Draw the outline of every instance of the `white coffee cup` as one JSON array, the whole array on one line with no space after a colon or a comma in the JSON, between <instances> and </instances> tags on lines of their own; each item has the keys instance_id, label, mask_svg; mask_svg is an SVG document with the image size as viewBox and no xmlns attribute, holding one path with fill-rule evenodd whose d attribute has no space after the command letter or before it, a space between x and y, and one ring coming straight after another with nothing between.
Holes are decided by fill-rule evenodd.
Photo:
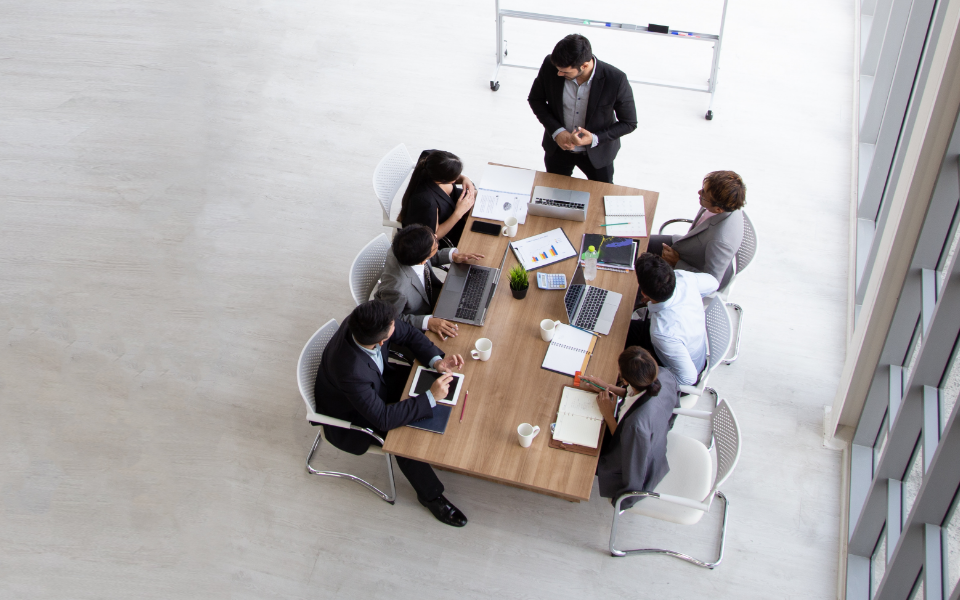
<instances>
[{"instance_id":1,"label":"white coffee cup","mask_svg":"<svg viewBox=\"0 0 960 600\"><path fill-rule=\"evenodd\" d=\"M520 446L525 448L530 447L535 437L540 433L540 426L533 426L527 423L523 423L518 426L517 432L518 434L518 439Z\"/></svg>"},{"instance_id":2,"label":"white coffee cup","mask_svg":"<svg viewBox=\"0 0 960 600\"><path fill-rule=\"evenodd\" d=\"M513 217L509 217L504 220L505 224L501 231L501 234L508 237L513 237L517 235L518 229L518 222L517 218Z\"/></svg>"},{"instance_id":3,"label":"white coffee cup","mask_svg":"<svg viewBox=\"0 0 960 600\"><path fill-rule=\"evenodd\" d=\"M545 319L540 322L540 334L543 340L548 342L552 340L556 332L556 327L562 322L549 319Z\"/></svg>"},{"instance_id":4,"label":"white coffee cup","mask_svg":"<svg viewBox=\"0 0 960 600\"><path fill-rule=\"evenodd\" d=\"M491 358L492 350L492 341L486 338L480 338L475 345L475 349L470 351L472 358L476 360L487 361Z\"/></svg>"}]
</instances>

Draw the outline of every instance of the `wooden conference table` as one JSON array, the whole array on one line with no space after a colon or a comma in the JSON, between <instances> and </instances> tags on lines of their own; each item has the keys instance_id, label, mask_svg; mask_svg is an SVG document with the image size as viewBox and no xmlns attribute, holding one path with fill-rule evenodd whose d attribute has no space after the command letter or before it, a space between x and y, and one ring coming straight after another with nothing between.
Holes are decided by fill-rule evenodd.
<instances>
[{"instance_id":1,"label":"wooden conference table","mask_svg":"<svg viewBox=\"0 0 960 600\"><path fill-rule=\"evenodd\" d=\"M459 336L442 341L432 331L427 334L445 353L463 355L465 380L444 435L404 427L389 431L383 450L389 453L429 463L442 468L574 501L589 500L598 458L547 446L551 436L549 426L555 421L563 385L572 385L573 378L540 368L548 345L540 338L539 323L545 317L566 322L563 291L540 290L536 284L536 271L530 273L530 287L524 300L513 299L506 272L518 262L511 251L504 265L505 271L482 327L459 324ZM659 193L557 175L537 172L534 185L590 192L588 215L586 223L528 215L515 238L497 237L470 232L471 216L458 247L464 252L485 254L482 265L497 268L508 243L561 227L577 249L585 232L602 232L603 195L644 195L648 233L652 226ZM624 346L637 285L635 273L600 271L592 284L624 295L610 333L598 341L586 372L612 382L617 378L617 357ZM528 449L518 445L517 426L525 421L542 429ZM470 352L478 338L488 338L494 343L490 360L483 362L471 359ZM576 266L576 259L570 259L543 268L547 272L567 274L568 285ZM466 391L470 391L462 423L458 422ZM648 238L640 238L638 251L645 251ZM414 371L407 383L408 393Z\"/></svg>"}]
</instances>

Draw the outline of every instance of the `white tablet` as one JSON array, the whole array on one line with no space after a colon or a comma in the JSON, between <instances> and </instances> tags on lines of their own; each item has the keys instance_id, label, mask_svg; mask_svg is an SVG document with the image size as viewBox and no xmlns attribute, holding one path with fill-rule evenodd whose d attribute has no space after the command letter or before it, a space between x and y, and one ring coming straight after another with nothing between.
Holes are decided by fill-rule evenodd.
<instances>
[{"instance_id":1,"label":"white tablet","mask_svg":"<svg viewBox=\"0 0 960 600\"><path fill-rule=\"evenodd\" d=\"M419 366L416 371L411 389L410 397L415 397L426 392L441 375L438 371L420 366ZM464 378L463 374L452 373L454 378L450 383L448 393L445 398L434 398L438 403L456 406Z\"/></svg>"}]
</instances>

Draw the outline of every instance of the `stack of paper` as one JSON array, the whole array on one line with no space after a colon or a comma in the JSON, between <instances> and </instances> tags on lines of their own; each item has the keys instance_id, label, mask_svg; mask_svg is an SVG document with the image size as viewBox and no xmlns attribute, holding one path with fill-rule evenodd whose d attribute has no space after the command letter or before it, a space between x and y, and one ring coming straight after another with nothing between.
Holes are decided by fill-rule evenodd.
<instances>
[{"instance_id":1,"label":"stack of paper","mask_svg":"<svg viewBox=\"0 0 960 600\"><path fill-rule=\"evenodd\" d=\"M483 177L478 187L478 195L471 215L476 218L504 221L507 217L515 217L520 224L524 224L527 214L527 205L531 195L536 172L532 170L498 166L488 164L485 169Z\"/></svg>"},{"instance_id":2,"label":"stack of paper","mask_svg":"<svg viewBox=\"0 0 960 600\"><path fill-rule=\"evenodd\" d=\"M626 237L648 237L645 215L645 205L643 196L604 196L605 223L623 223L615 226L608 226L604 228L607 235Z\"/></svg>"},{"instance_id":3,"label":"stack of paper","mask_svg":"<svg viewBox=\"0 0 960 600\"><path fill-rule=\"evenodd\" d=\"M598 446L600 433L603 422L603 418L596 401L597 394L566 386L563 391L557 417L553 438L565 443L594 448Z\"/></svg>"}]
</instances>

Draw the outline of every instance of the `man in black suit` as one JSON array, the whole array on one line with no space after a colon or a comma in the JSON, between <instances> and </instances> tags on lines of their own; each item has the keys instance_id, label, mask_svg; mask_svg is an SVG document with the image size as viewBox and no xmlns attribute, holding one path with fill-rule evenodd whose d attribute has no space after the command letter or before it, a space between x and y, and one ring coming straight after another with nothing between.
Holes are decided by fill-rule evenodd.
<instances>
[{"instance_id":1,"label":"man in black suit","mask_svg":"<svg viewBox=\"0 0 960 600\"><path fill-rule=\"evenodd\" d=\"M369 428L383 439L388 431L430 416L436 399L446 397L453 370L462 368L463 360L459 354L447 357L420 332L410 325L396 318L396 311L388 302L373 300L356 307L327 344L318 371L315 390L318 413L345 420L359 427ZM443 496L444 487L429 464L396 456L397 464L417 493L419 502L426 507L443 523L459 527L466 525L466 516ZM393 342L408 348L421 363L428 365L445 374L436 380L427 393L399 401L411 368L388 363L389 347ZM324 435L333 446L354 454L363 454L375 440L363 432L324 425Z\"/></svg>"},{"instance_id":2,"label":"man in black suit","mask_svg":"<svg viewBox=\"0 0 960 600\"><path fill-rule=\"evenodd\" d=\"M591 180L613 183L613 162L620 148L620 137L637 129L637 115L631 86L623 72L593 56L591 45L587 38L578 34L571 34L562 39L545 59L534 82L528 97L528 103L545 129L542 144L545 154L544 160L547 172L570 176L575 165Z\"/></svg>"}]
</instances>

